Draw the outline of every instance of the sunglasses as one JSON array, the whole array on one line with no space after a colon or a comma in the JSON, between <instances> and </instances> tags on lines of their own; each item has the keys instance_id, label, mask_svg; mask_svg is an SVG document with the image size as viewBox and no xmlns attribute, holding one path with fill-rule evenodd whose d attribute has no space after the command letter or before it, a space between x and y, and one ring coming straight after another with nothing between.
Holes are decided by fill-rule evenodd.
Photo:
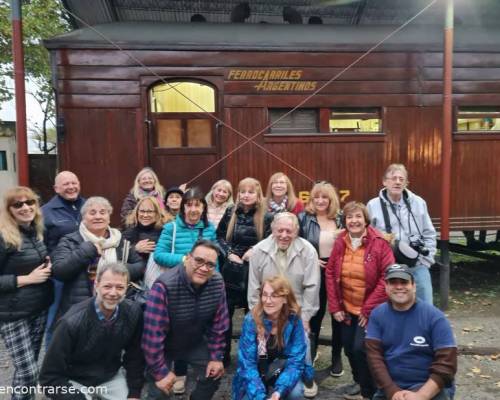
<instances>
[{"instance_id":1,"label":"sunglasses","mask_svg":"<svg viewBox=\"0 0 500 400\"><path fill-rule=\"evenodd\" d=\"M14 209L19 209L23 207L23 205L32 206L36 204L36 200L34 199L29 199L31 200L19 201L14 202L16 203L11 204L11 207L16 208Z\"/></svg>"}]
</instances>

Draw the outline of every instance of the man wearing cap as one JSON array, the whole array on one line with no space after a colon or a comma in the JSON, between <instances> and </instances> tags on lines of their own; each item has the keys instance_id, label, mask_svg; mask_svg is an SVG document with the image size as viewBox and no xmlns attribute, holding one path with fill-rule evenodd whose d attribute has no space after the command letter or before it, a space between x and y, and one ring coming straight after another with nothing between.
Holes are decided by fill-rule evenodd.
<instances>
[{"instance_id":1,"label":"man wearing cap","mask_svg":"<svg viewBox=\"0 0 500 400\"><path fill-rule=\"evenodd\" d=\"M424 199L407 189L408 183L408 172L403 164L391 164L384 173L383 182L384 188L380 191L379 196L371 200L367 204L372 226L385 233L386 239L394 245L400 244L404 256L398 257L398 251L395 252L396 262L406 264L412 267L417 289L417 297L421 300L433 304L433 294L431 278L429 268L435 262L434 257L436 250L436 232L428 212L427 205Z\"/></svg>"},{"instance_id":2,"label":"man wearing cap","mask_svg":"<svg viewBox=\"0 0 500 400\"><path fill-rule=\"evenodd\" d=\"M449 400L457 365L457 349L451 326L443 313L431 304L416 299L416 287L412 270L405 265L395 264L387 269L385 278L388 301L374 309L369 320L365 341L369 366L378 389L372 400Z\"/></svg>"}]
</instances>

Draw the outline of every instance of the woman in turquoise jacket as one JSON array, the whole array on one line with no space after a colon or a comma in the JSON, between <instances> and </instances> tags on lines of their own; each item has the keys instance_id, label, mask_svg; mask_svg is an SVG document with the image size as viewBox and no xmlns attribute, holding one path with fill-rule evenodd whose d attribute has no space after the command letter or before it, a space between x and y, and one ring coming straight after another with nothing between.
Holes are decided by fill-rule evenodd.
<instances>
[{"instance_id":1,"label":"woman in turquoise jacket","mask_svg":"<svg viewBox=\"0 0 500 400\"><path fill-rule=\"evenodd\" d=\"M175 220L165 225L156 246L154 254L154 261L161 267L173 268L182 263L185 257L191 250L195 242L199 239L216 240L216 234L215 227L207 220L207 205L204 194L199 188L191 188L183 194L180 210ZM187 364L182 361L175 362L175 371L177 378L173 388L174 394L181 394L185 392L185 385L187 370Z\"/></svg>"},{"instance_id":2,"label":"woman in turquoise jacket","mask_svg":"<svg viewBox=\"0 0 500 400\"><path fill-rule=\"evenodd\" d=\"M261 288L260 301L245 318L239 343L238 360L238 366L233 381L233 400L275 400L279 399L294 400L303 399L303 385L301 379L310 372L306 366L306 344L305 335L300 315L300 309L289 283L283 276L275 276L264 281Z\"/></svg>"}]
</instances>

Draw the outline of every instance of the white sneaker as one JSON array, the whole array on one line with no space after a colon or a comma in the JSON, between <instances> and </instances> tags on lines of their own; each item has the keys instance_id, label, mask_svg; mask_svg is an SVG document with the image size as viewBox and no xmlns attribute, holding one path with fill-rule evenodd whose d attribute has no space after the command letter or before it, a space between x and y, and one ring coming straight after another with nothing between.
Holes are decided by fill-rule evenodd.
<instances>
[{"instance_id":1,"label":"white sneaker","mask_svg":"<svg viewBox=\"0 0 500 400\"><path fill-rule=\"evenodd\" d=\"M318 393L318 387L315 381L314 383L314 380L311 387L306 387L308 386L304 385L304 397L307 398L315 398Z\"/></svg>"},{"instance_id":2,"label":"white sneaker","mask_svg":"<svg viewBox=\"0 0 500 400\"><path fill-rule=\"evenodd\" d=\"M177 376L175 382L173 386L173 393L176 394L184 394L186 390L185 386L186 380L186 376Z\"/></svg>"}]
</instances>

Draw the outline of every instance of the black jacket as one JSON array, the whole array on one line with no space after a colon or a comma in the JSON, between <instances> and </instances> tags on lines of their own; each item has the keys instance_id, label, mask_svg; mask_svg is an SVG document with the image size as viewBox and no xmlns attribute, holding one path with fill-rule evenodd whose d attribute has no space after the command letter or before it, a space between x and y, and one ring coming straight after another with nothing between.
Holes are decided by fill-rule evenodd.
<instances>
[{"instance_id":1,"label":"black jacket","mask_svg":"<svg viewBox=\"0 0 500 400\"><path fill-rule=\"evenodd\" d=\"M253 219L256 209L254 208L245 213L242 207L237 206L236 213L236 221L231 239L226 241L226 236L233 209L236 206L232 206L227 208L217 228L217 240L226 256L230 253L234 253L240 257L250 248L257 244L259 241ZM264 217L264 230L262 239L266 238L270 233L270 225L274 216L267 212Z\"/></svg>"},{"instance_id":2,"label":"black jacket","mask_svg":"<svg viewBox=\"0 0 500 400\"><path fill-rule=\"evenodd\" d=\"M305 239L310 242L319 254L319 240L321 228L317 220L316 215L307 212L303 212L298 215L299 225L299 236ZM336 216L335 220L338 227L342 227L342 217L340 213Z\"/></svg>"},{"instance_id":3,"label":"black jacket","mask_svg":"<svg viewBox=\"0 0 500 400\"><path fill-rule=\"evenodd\" d=\"M157 243L160 235L162 231L162 228L155 228L154 223L148 226L144 226L140 224L135 225L137 226L126 228L122 233L124 239L129 240L131 244L135 246L136 243L142 240L147 239L156 243ZM140 253L139 253L146 263L149 257L149 253Z\"/></svg>"},{"instance_id":4,"label":"black jacket","mask_svg":"<svg viewBox=\"0 0 500 400\"><path fill-rule=\"evenodd\" d=\"M17 287L17 276L27 275L44 262L47 255L47 251L43 241L37 239L36 232L33 228L20 228L22 239L21 251L6 245L2 237L0 235L0 321L4 322L9 321L14 321L36 315L49 307L53 300L53 288L52 283L49 279L43 283Z\"/></svg>"},{"instance_id":5,"label":"black jacket","mask_svg":"<svg viewBox=\"0 0 500 400\"><path fill-rule=\"evenodd\" d=\"M72 307L57 324L50 346L45 356L39 378L41 385L48 388L59 388L60 395L52 395L48 397L57 400L85 400L83 393L62 394L61 388L71 386L68 380L73 380L85 386L97 386L111 379L123 364L126 371L126 377L129 390L129 397L139 398L144 380L143 376L145 365L144 359L140 344L143 326L143 317L141 308L137 303L127 300L120 303L116 320L110 323L99 320L95 310L95 296Z\"/></svg>"},{"instance_id":6,"label":"black jacket","mask_svg":"<svg viewBox=\"0 0 500 400\"><path fill-rule=\"evenodd\" d=\"M53 265L53 276L57 279L64 282L63 292L59 310L59 315L63 315L71 306L80 302L92 296L92 285L89 279L87 270L89 265L97 262L99 256L96 248L94 244L84 240L78 231L62 237L58 245L53 253L52 261ZM137 281L143 276L144 270L144 261L136 251L131 247L128 258L127 263L131 281ZM117 258L121 261L123 244L123 236L117 249Z\"/></svg>"}]
</instances>

